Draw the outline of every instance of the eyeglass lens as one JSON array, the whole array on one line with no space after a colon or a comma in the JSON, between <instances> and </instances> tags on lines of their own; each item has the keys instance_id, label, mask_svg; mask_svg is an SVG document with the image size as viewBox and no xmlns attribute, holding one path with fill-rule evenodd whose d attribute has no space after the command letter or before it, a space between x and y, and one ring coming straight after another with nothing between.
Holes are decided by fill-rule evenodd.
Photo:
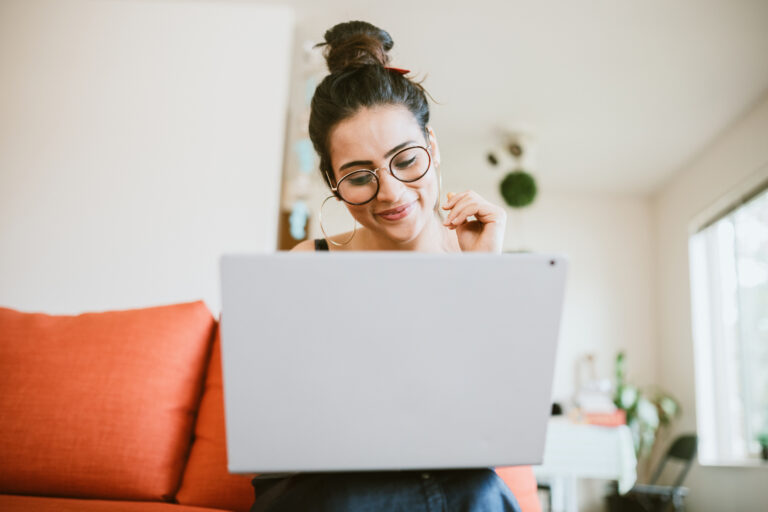
<instances>
[{"instance_id":1,"label":"eyeglass lens","mask_svg":"<svg viewBox=\"0 0 768 512\"><path fill-rule=\"evenodd\" d=\"M363 204L373 199L378 192L379 185L376 173L370 170L362 169L346 174L338 183L337 189L342 199L350 204ZM392 157L389 168L393 176L397 179L404 182L410 182L418 180L428 171L430 163L430 156L425 147L413 147L402 150Z\"/></svg>"}]
</instances>

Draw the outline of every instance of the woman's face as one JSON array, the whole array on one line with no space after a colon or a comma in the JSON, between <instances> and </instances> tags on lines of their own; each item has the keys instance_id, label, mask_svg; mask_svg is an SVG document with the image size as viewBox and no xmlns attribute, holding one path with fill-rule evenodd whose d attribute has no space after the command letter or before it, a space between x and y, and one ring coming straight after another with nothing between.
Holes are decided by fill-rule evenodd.
<instances>
[{"instance_id":1,"label":"woman's face","mask_svg":"<svg viewBox=\"0 0 768 512\"><path fill-rule=\"evenodd\" d=\"M374 199L362 205L346 205L353 217L361 224L375 233L399 242L408 242L416 238L427 223L434 220L434 211L438 193L438 179L435 167L440 157L434 133L429 128L429 142L425 141L425 135L415 118L407 108L396 104L362 109L353 116L344 120L332 129L329 140L331 163L336 183L345 175L355 170L380 168L377 174L379 181L379 191ZM391 157L398 149L419 145L426 147L431 144L432 161L426 174L415 182L405 183L395 179L388 170ZM347 167L350 162L364 162ZM390 210L398 210L393 215Z\"/></svg>"}]
</instances>

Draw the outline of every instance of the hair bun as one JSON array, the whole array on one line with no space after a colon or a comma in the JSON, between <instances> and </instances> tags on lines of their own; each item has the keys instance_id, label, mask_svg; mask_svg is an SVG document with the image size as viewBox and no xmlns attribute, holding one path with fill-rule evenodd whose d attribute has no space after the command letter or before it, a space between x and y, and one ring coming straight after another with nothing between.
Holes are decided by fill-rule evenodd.
<instances>
[{"instance_id":1,"label":"hair bun","mask_svg":"<svg viewBox=\"0 0 768 512\"><path fill-rule=\"evenodd\" d=\"M362 21L350 21L335 25L324 34L325 42L315 46L327 46L324 52L328 68L331 73L337 72L349 67L378 64L385 67L390 60L387 54L394 44L389 34L385 31L369 23Z\"/></svg>"}]
</instances>

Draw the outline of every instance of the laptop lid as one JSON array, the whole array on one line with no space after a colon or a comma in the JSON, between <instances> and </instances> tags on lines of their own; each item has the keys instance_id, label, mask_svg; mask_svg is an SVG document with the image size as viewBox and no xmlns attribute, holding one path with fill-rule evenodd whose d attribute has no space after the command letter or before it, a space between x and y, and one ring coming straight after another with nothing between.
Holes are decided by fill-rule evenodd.
<instances>
[{"instance_id":1,"label":"laptop lid","mask_svg":"<svg viewBox=\"0 0 768 512\"><path fill-rule=\"evenodd\" d=\"M496 255L484 253L442 254L379 252L295 253L224 255L221 259L222 310L221 326L228 464L230 472L328 471L483 467L541 463L551 402L552 381L567 267L565 256L526 253Z\"/></svg>"}]
</instances>

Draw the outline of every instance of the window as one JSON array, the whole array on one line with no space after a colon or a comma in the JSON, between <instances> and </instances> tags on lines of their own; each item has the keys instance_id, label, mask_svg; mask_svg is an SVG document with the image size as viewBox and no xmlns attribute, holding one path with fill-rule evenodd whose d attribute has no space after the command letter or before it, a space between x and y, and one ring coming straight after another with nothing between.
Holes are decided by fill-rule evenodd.
<instances>
[{"instance_id":1,"label":"window","mask_svg":"<svg viewBox=\"0 0 768 512\"><path fill-rule=\"evenodd\" d=\"M698 228L689 240L693 332L696 375L696 396L699 439L699 459L702 464L742 464L757 460L760 452L759 434L768 432L768 184L764 181Z\"/></svg>"}]
</instances>

